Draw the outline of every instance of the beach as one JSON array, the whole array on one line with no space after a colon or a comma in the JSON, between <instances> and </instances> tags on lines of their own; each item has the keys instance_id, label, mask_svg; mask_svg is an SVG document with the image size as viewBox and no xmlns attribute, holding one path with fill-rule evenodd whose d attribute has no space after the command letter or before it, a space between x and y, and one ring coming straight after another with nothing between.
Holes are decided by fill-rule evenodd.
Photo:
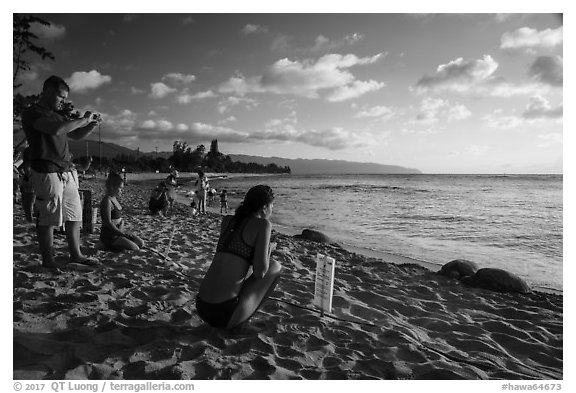
<instances>
[{"instance_id":1,"label":"beach","mask_svg":"<svg viewBox=\"0 0 576 393\"><path fill-rule=\"evenodd\" d=\"M59 275L42 268L34 227L26 222L20 205L13 205L13 379L42 379L169 380L192 379L370 379L563 380L563 296L534 291L526 295L499 292L469 287L417 264L400 264L354 253L336 245L313 243L274 231L273 236L278 245L272 255L285 269L276 289L251 320L252 332L235 334L211 328L198 317L194 304L200 281L211 262L222 216L212 208L206 216L193 217L189 206L177 203L168 218L148 215L148 195L156 177L129 180L120 199L128 227L154 249L120 253L103 250L98 238L99 223L92 234L82 233L83 251L99 259L99 266L68 265L65 235L55 234L56 261L65 267ZM317 253L336 259L333 312L323 315L312 305ZM97 206L103 194L103 179L83 179L80 188L92 190L93 206Z\"/></svg>"}]
</instances>

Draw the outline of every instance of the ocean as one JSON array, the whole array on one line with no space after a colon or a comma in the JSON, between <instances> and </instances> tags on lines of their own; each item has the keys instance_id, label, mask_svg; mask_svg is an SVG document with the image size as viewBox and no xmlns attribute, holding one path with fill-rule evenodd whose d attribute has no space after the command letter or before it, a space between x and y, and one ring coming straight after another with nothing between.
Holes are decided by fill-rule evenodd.
<instances>
[{"instance_id":1,"label":"ocean","mask_svg":"<svg viewBox=\"0 0 576 393\"><path fill-rule=\"evenodd\" d=\"M218 191L228 189L230 206L233 210L250 187L257 184L269 184L275 192L274 212L271 220L279 231L291 234L300 233L303 228L317 229L343 245L361 249L371 253L393 254L439 266L454 259L467 259L475 262L481 267L496 267L510 271L525 279L533 286L558 290L563 290L563 175L305 175L277 175L273 176L214 179L210 184Z\"/></svg>"}]
</instances>

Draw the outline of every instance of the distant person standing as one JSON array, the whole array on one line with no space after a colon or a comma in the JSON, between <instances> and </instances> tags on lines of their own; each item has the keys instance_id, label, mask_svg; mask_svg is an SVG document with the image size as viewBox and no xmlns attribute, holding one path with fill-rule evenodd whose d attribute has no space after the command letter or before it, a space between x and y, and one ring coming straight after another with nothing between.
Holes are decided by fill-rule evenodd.
<instances>
[{"instance_id":1,"label":"distant person standing","mask_svg":"<svg viewBox=\"0 0 576 393\"><path fill-rule=\"evenodd\" d=\"M98 125L99 116L87 110L82 118L68 120L57 112L69 95L69 87L61 77L52 76L45 80L39 102L25 109L22 115L22 124L30 149L31 180L36 196L36 205L39 212L37 231L43 266L52 269L57 269L53 253L53 230L64 222L71 263L95 264L97 260L83 255L80 249L80 227L82 220L82 207L78 190L78 174L72 163L67 138L79 140L89 135Z\"/></svg>"},{"instance_id":2,"label":"distant person standing","mask_svg":"<svg viewBox=\"0 0 576 393\"><path fill-rule=\"evenodd\" d=\"M196 194L198 201L198 210L199 214L206 214L206 200L208 184L208 179L203 171L198 171L198 178L195 183L196 187Z\"/></svg>"},{"instance_id":3,"label":"distant person standing","mask_svg":"<svg viewBox=\"0 0 576 393\"><path fill-rule=\"evenodd\" d=\"M223 211L227 214L228 212L227 191L227 190L223 190L221 194L220 195L220 212L222 215Z\"/></svg>"}]
</instances>

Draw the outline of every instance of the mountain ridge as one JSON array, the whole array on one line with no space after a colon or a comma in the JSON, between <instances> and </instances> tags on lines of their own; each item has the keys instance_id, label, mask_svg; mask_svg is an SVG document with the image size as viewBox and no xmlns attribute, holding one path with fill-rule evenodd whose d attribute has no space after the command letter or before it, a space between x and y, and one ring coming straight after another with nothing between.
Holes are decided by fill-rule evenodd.
<instances>
[{"instance_id":1,"label":"mountain ridge","mask_svg":"<svg viewBox=\"0 0 576 393\"><path fill-rule=\"evenodd\" d=\"M374 163L365 163L342 160L314 159L291 159L279 157L266 157L241 154L228 154L233 161L239 161L245 163L251 162L263 165L267 165L273 163L280 167L289 166L292 174L411 174L421 174L421 170L394 165L389 165ZM173 152L143 152L131 149L109 142L102 142L100 149L98 141L89 139L76 141L74 140L69 140L69 144L70 150L74 157L79 157L86 156L87 152L96 160L100 156L110 159L122 154L127 155L155 155L166 158L171 156Z\"/></svg>"}]
</instances>

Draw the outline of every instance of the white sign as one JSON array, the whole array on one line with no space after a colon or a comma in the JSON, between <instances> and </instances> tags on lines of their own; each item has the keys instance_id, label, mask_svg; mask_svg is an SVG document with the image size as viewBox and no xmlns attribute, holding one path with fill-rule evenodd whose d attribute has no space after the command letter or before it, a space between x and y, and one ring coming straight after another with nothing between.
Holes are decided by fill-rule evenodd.
<instances>
[{"instance_id":1,"label":"white sign","mask_svg":"<svg viewBox=\"0 0 576 393\"><path fill-rule=\"evenodd\" d=\"M324 312L331 313L335 271L335 259L321 254L317 254L316 259L316 273L315 288L313 304L320 308Z\"/></svg>"}]
</instances>

